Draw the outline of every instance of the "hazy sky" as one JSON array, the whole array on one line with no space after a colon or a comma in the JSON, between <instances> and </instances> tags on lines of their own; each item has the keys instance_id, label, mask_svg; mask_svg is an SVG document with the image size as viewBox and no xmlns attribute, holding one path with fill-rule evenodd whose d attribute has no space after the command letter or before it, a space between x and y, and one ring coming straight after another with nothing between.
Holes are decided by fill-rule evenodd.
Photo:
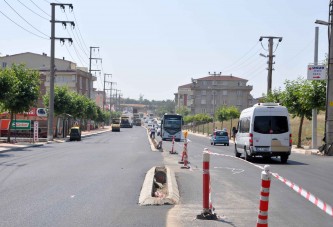
<instances>
[{"instance_id":1,"label":"hazy sky","mask_svg":"<svg viewBox=\"0 0 333 227\"><path fill-rule=\"evenodd\" d=\"M92 68L102 70L101 74L95 73L98 79L93 86L102 91L104 73L113 74L112 80L118 84L114 87L120 90L124 97L138 99L141 93L145 99L163 100L173 99L178 87L191 82L191 78L199 78L207 76L209 72L222 72L222 75L232 75L249 80L247 85L253 85L252 95L257 98L267 91L267 60L258 53L267 54L267 38L259 43L259 36L280 36L284 38L277 47L278 41L274 39L275 61L272 85L273 89L281 87L286 79L294 80L301 76L306 77L307 65L314 60L314 27L319 26L319 62L323 61L328 50L327 27L313 23L317 19L328 21L329 0L169 0L101 0L97 1L79 0L55 1L55 3L72 3L74 7L73 13L67 7L65 13L57 7L55 20L74 20L76 24L74 31L68 26L66 30L59 23L56 27L56 37L72 37L74 41L73 45L56 43L55 56L76 62L80 66L89 67L89 46L101 47L91 57L103 58L102 63L93 61ZM51 8L49 0L1 0L0 5L0 23L1 27L0 46L1 55L29 52L50 54L50 21Z\"/></svg>"}]
</instances>

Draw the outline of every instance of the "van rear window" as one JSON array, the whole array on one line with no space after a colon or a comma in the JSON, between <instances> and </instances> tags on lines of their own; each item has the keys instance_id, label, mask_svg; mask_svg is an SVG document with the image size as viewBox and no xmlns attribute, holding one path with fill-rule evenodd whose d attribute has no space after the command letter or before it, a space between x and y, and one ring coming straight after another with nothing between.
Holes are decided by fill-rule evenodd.
<instances>
[{"instance_id":1,"label":"van rear window","mask_svg":"<svg viewBox=\"0 0 333 227\"><path fill-rule=\"evenodd\" d=\"M288 121L286 116L256 116L254 120L254 132L255 132L263 134L280 134L285 133L289 131L288 126Z\"/></svg>"}]
</instances>

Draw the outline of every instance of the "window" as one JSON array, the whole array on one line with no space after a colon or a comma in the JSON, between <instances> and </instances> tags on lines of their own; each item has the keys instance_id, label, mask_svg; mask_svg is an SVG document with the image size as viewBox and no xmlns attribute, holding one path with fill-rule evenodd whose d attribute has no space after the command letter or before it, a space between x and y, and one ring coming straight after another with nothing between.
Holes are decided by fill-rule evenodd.
<instances>
[{"instance_id":1,"label":"window","mask_svg":"<svg viewBox=\"0 0 333 227\"><path fill-rule=\"evenodd\" d=\"M207 81L203 81L203 85L207 85Z\"/></svg>"},{"instance_id":2,"label":"window","mask_svg":"<svg viewBox=\"0 0 333 227\"><path fill-rule=\"evenodd\" d=\"M249 133L250 127L250 120L252 119L248 118L242 118L241 120L240 118L239 127L238 131L241 133Z\"/></svg>"},{"instance_id":3,"label":"window","mask_svg":"<svg viewBox=\"0 0 333 227\"><path fill-rule=\"evenodd\" d=\"M237 91L237 96L242 96L242 91Z\"/></svg>"},{"instance_id":4,"label":"window","mask_svg":"<svg viewBox=\"0 0 333 227\"><path fill-rule=\"evenodd\" d=\"M206 93L206 90L202 90L201 93L201 95L206 95L207 91Z\"/></svg>"},{"instance_id":5,"label":"window","mask_svg":"<svg viewBox=\"0 0 333 227\"><path fill-rule=\"evenodd\" d=\"M286 116L256 116L254 120L254 132L256 132L264 134L280 134L288 132L288 121Z\"/></svg>"},{"instance_id":6,"label":"window","mask_svg":"<svg viewBox=\"0 0 333 227\"><path fill-rule=\"evenodd\" d=\"M217 85L218 84L217 81L212 81L212 85Z\"/></svg>"},{"instance_id":7,"label":"window","mask_svg":"<svg viewBox=\"0 0 333 227\"><path fill-rule=\"evenodd\" d=\"M223 90L222 94L224 95L222 96L227 96L228 94L227 90Z\"/></svg>"},{"instance_id":8,"label":"window","mask_svg":"<svg viewBox=\"0 0 333 227\"><path fill-rule=\"evenodd\" d=\"M206 109L202 109L201 111L202 113L206 113Z\"/></svg>"},{"instance_id":9,"label":"window","mask_svg":"<svg viewBox=\"0 0 333 227\"><path fill-rule=\"evenodd\" d=\"M7 64L7 62L2 62L2 68L6 68Z\"/></svg>"},{"instance_id":10,"label":"window","mask_svg":"<svg viewBox=\"0 0 333 227\"><path fill-rule=\"evenodd\" d=\"M242 100L240 99L237 100L237 105L240 106L242 105Z\"/></svg>"},{"instance_id":11,"label":"window","mask_svg":"<svg viewBox=\"0 0 333 227\"><path fill-rule=\"evenodd\" d=\"M206 104L206 99L201 99L201 104Z\"/></svg>"},{"instance_id":12,"label":"window","mask_svg":"<svg viewBox=\"0 0 333 227\"><path fill-rule=\"evenodd\" d=\"M228 86L228 81L223 81L222 84L224 86Z\"/></svg>"}]
</instances>

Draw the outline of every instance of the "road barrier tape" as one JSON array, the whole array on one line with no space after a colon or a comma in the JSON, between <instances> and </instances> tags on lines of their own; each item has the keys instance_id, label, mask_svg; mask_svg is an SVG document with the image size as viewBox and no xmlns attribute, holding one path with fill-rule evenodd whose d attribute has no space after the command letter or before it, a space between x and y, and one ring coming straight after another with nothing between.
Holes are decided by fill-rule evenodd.
<instances>
[{"instance_id":1,"label":"road barrier tape","mask_svg":"<svg viewBox=\"0 0 333 227\"><path fill-rule=\"evenodd\" d=\"M324 202L309 192L297 185L276 173L272 173L273 176L285 184L296 192L307 200L314 204L317 207L322 210L329 215L333 217L333 207L328 204ZM229 157L244 161L258 168L263 169L265 168L261 166L236 157L235 156L222 154L216 153L209 151L203 151L212 155L219 156Z\"/></svg>"},{"instance_id":2,"label":"road barrier tape","mask_svg":"<svg viewBox=\"0 0 333 227\"><path fill-rule=\"evenodd\" d=\"M283 177L278 175L277 173L272 173L273 176L279 180L284 183L299 194L312 203L319 208L325 212L329 215L333 217L333 210L331 206L321 200L320 199L309 192L305 190L299 186L295 184Z\"/></svg>"}]
</instances>

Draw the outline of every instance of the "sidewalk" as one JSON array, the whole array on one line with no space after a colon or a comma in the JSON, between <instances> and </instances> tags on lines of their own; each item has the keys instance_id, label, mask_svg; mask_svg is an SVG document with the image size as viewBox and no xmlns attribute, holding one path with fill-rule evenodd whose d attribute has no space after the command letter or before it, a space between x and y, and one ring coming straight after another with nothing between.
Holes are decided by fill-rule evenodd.
<instances>
[{"instance_id":1,"label":"sidewalk","mask_svg":"<svg viewBox=\"0 0 333 227\"><path fill-rule=\"evenodd\" d=\"M33 143L29 142L22 142L18 141L17 143L10 143L0 142L0 153L3 153L9 151L17 150L21 150L25 148L31 147L35 147L42 146L45 144L52 143L61 143L65 142L69 140L69 136L65 137L67 138L54 138L54 140L52 141L46 142L46 138L42 138L44 142ZM82 138L91 136L102 133L109 132L110 132L110 126L104 126L104 128L101 128L88 131L82 131L82 135L81 136ZM11 141L12 141L16 138L11 137ZM18 140L20 140L19 137Z\"/></svg>"}]
</instances>

